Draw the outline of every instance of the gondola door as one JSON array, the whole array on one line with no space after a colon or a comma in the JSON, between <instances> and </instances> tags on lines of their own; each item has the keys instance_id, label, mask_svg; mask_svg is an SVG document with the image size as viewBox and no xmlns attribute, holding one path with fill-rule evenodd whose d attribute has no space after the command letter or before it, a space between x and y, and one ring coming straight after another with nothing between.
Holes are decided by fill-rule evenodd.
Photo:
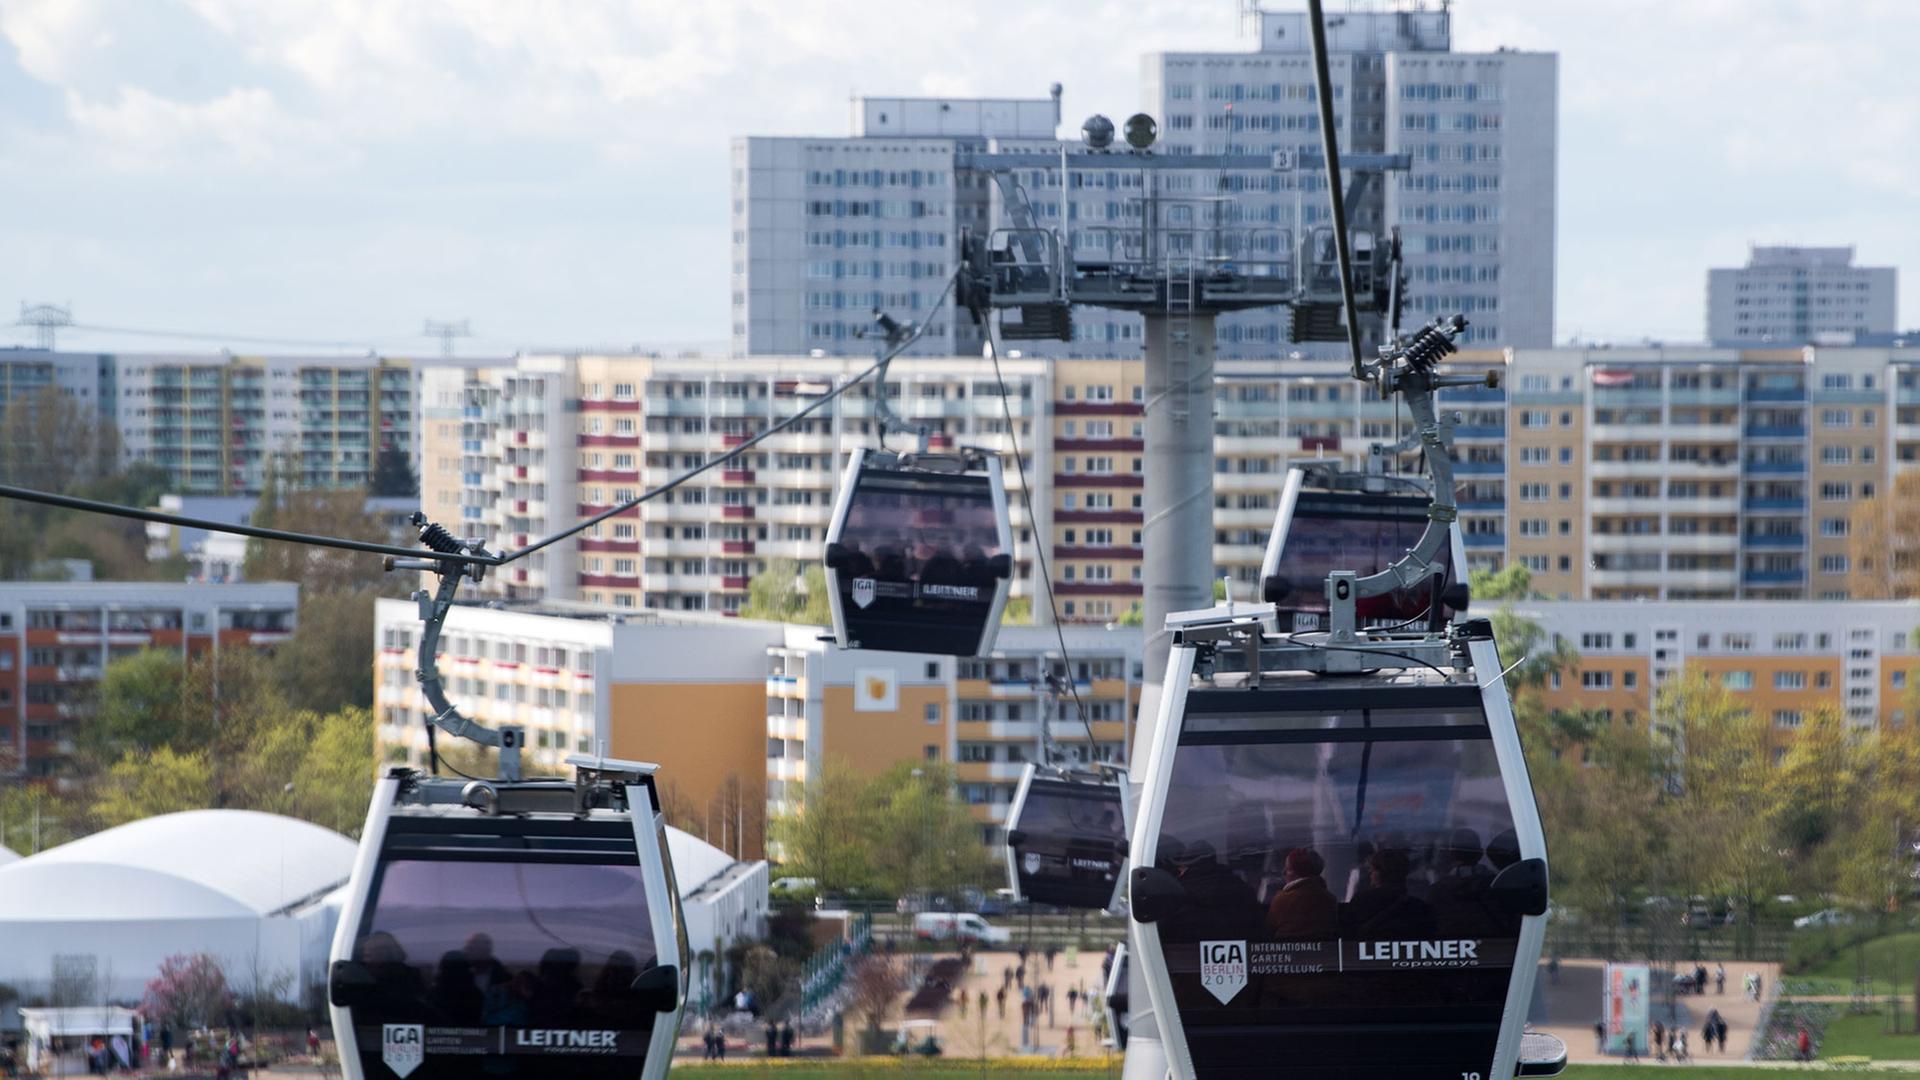
<instances>
[{"instance_id":1,"label":"gondola door","mask_svg":"<svg viewBox=\"0 0 1920 1080\"><path fill-rule=\"evenodd\" d=\"M379 781L356 863L353 890L336 931L330 985L331 1016L344 1071L349 1078L557 1077L602 1079L662 1077L667 1073L684 999L685 944L651 783L626 786L629 813L481 815L464 807L404 805L404 777L397 773Z\"/></svg>"},{"instance_id":2,"label":"gondola door","mask_svg":"<svg viewBox=\"0 0 1920 1080\"><path fill-rule=\"evenodd\" d=\"M1193 648L1182 645L1174 655L1134 840L1130 899L1138 954L1174 1071L1181 1077L1267 1076L1484 1078L1513 1076L1544 929L1546 878L1544 840L1504 688L1359 677L1278 689L1192 687ZM1491 640L1469 647L1477 671L1499 672Z\"/></svg>"}]
</instances>

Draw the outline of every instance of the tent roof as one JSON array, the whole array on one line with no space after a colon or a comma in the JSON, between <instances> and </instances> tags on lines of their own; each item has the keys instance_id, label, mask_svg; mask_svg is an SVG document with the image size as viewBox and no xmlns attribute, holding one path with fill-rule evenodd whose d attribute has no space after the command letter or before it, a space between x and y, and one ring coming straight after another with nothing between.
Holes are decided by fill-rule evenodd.
<instances>
[{"instance_id":1,"label":"tent roof","mask_svg":"<svg viewBox=\"0 0 1920 1080\"><path fill-rule=\"evenodd\" d=\"M200 810L165 815L134 822L65 844L0 868L0 920L161 919L262 916L297 906L349 878L356 850L352 841L327 829L288 817L241 810Z\"/></svg>"},{"instance_id":2,"label":"tent roof","mask_svg":"<svg viewBox=\"0 0 1920 1080\"><path fill-rule=\"evenodd\" d=\"M714 877L724 871L737 860L717 847L681 830L669 826L666 831L667 842L675 876L682 898L689 896Z\"/></svg>"}]
</instances>

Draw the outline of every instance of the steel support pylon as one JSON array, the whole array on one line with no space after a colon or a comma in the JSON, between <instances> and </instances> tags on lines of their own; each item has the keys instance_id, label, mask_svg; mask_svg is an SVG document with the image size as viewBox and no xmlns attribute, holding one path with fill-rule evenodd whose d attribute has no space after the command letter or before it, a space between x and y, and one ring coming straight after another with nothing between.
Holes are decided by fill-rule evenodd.
<instances>
[{"instance_id":1,"label":"steel support pylon","mask_svg":"<svg viewBox=\"0 0 1920 1080\"><path fill-rule=\"evenodd\" d=\"M1209 607L1212 601L1214 390L1214 316L1193 311L1191 272L1169 261L1167 312L1145 314L1145 376L1142 603L1145 635L1142 699L1134 736L1129 777L1144 777L1171 646L1165 624L1167 613ZM1123 1070L1124 1080L1165 1080L1168 1063L1139 962L1131 962L1127 973L1129 1002L1133 1016ZM1140 806L1141 784L1130 779L1132 804ZM1129 937L1152 930L1129 919ZM1136 942L1129 953L1142 955Z\"/></svg>"}]
</instances>

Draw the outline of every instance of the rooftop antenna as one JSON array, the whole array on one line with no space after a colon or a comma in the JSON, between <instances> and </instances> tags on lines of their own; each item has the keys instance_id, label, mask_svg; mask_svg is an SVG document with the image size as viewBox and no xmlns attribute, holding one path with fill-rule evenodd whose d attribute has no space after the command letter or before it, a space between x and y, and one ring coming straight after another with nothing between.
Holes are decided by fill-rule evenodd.
<instances>
[{"instance_id":1,"label":"rooftop antenna","mask_svg":"<svg viewBox=\"0 0 1920 1080\"><path fill-rule=\"evenodd\" d=\"M429 319L424 322L423 336L441 338L441 355L447 359L455 356L455 339L472 336L469 320L443 321Z\"/></svg>"},{"instance_id":2,"label":"rooftop antenna","mask_svg":"<svg viewBox=\"0 0 1920 1080\"><path fill-rule=\"evenodd\" d=\"M71 305L57 305L49 303L28 304L23 301L17 325L35 327L36 348L52 351L56 346L56 335L59 328L73 325Z\"/></svg>"}]
</instances>

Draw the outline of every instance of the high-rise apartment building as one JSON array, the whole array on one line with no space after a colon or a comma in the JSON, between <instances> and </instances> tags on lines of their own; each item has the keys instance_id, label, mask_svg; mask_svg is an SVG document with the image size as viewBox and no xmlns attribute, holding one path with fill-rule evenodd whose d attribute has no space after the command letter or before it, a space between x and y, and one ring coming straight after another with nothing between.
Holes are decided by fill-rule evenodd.
<instances>
[{"instance_id":1,"label":"high-rise apartment building","mask_svg":"<svg viewBox=\"0 0 1920 1080\"><path fill-rule=\"evenodd\" d=\"M1415 321L1463 311L1473 323L1464 340L1475 345L1551 346L1553 329L1557 118L1557 55L1509 50L1486 53L1453 52L1451 14L1443 5L1390 13L1350 11L1328 18L1327 39L1338 143L1344 151L1407 153L1412 167L1361 189L1348 211L1350 227L1381 235L1399 228L1410 278L1408 316ZM1261 12L1258 48L1252 51L1153 53L1143 59L1144 96L1161 125L1161 152L1320 155L1321 138L1306 13ZM1165 179L1196 198L1232 195L1239 221L1264 224L1291 243L1329 221L1324 176L1314 169L1275 172L1174 175ZM1222 316L1217 329L1221 356L1267 356L1288 340L1289 313L1277 309Z\"/></svg>"},{"instance_id":2,"label":"high-rise apartment building","mask_svg":"<svg viewBox=\"0 0 1920 1080\"><path fill-rule=\"evenodd\" d=\"M868 361L813 357L752 359L534 356L497 368L428 372L424 381L422 505L440 520L460 520L464 535L483 536L494 549L511 549L626 501L714 458L813 404L819 395L866 369ZM818 560L849 450L877 446L871 386L862 384L737 458L627 512L489 575L478 591L507 597L573 599L635 609L735 612L746 602L749 582L771 559ZM980 447L1003 455L1016 548L1014 596L1035 596L1033 537L1050 535L1048 491L1054 453L1042 420L1050 408L1045 366L1033 359L1002 360L1008 395L1003 402L991 363L979 359L906 357L894 362L885 391L897 416L928 428L930 448ZM1018 438L1038 522L1029 520L1012 454ZM914 437L896 433L888 445L911 449Z\"/></svg>"},{"instance_id":3,"label":"high-rise apartment building","mask_svg":"<svg viewBox=\"0 0 1920 1080\"><path fill-rule=\"evenodd\" d=\"M1501 387L1447 390L1441 404L1457 415L1457 496L1468 559L1477 568L1520 562L1543 593L1568 599L1779 600L1846 599L1850 587L1852 514L1859 503L1886 491L1897 472L1920 460L1920 348L1808 348L1785 349L1619 348L1462 352L1448 361L1454 372L1499 371ZM1399 419L1332 362L1307 359L1278 365L1233 361L1221 363L1216 429L1216 514L1272 510L1289 460L1328 456L1358 467L1370 442L1390 441ZM1216 564L1250 588L1257 577L1259 549L1249 545L1266 534L1256 515L1216 519Z\"/></svg>"},{"instance_id":4,"label":"high-rise apartment building","mask_svg":"<svg viewBox=\"0 0 1920 1080\"><path fill-rule=\"evenodd\" d=\"M1715 343L1772 343L1794 345L1811 343L1830 336L1847 343L1871 334L1891 334L1897 330L1897 268L1854 266L1854 247L1755 246L1745 267L1708 270L1707 339Z\"/></svg>"},{"instance_id":5,"label":"high-rise apartment building","mask_svg":"<svg viewBox=\"0 0 1920 1080\"><path fill-rule=\"evenodd\" d=\"M1558 57L1551 53L1451 51L1451 14L1441 7L1390 13L1350 11L1330 21L1329 42L1339 144L1349 151L1407 153L1413 168L1354 190L1352 226L1381 235L1400 229L1411 277L1409 314L1416 318L1465 311L1470 343L1546 347L1553 334ZM1004 192L983 172L955 169L958 150L1054 151L1062 135L1077 149L1077 118L1062 118L1056 101L866 99L858 104L856 132L845 138L741 138L734 145L733 349L736 354L864 351L853 337L875 305L914 318L941 282L915 285L915 275L951 266L959 227L1002 228L1011 220ZM1293 261L1305 234L1328 221L1324 178L1312 167L1246 171L1071 169L1064 185L1058 167L1014 170L1035 226L1055 231L1066 248L1083 259L1125 259L1151 182L1164 229L1232 230L1236 260ZM1317 161L1322 146L1304 13L1261 13L1259 46L1252 51L1155 53L1143 57L1142 97L1160 124L1160 155L1234 153ZM1075 311L1074 340L1022 342L1028 355L1093 358L1138 355L1143 343L1140 316L1086 308ZM1218 356L1269 356L1290 340L1291 314L1278 308L1223 316L1216 327ZM980 344L971 327L936 317L940 337L926 349L972 353Z\"/></svg>"},{"instance_id":6,"label":"high-rise apartment building","mask_svg":"<svg viewBox=\"0 0 1920 1080\"><path fill-rule=\"evenodd\" d=\"M1808 601L1650 603L1634 601L1530 601L1521 606L1546 632L1542 647L1561 641L1579 653L1578 669L1559 674L1541 691L1549 708L1588 710L1628 724L1654 715L1657 689L1683 672L1703 673L1730 691L1741 704L1780 729L1797 729L1817 708L1835 709L1855 726L1901 728L1914 720L1914 679L1920 676L1920 634L1912 601L1855 601L1843 605Z\"/></svg>"},{"instance_id":7,"label":"high-rise apartment building","mask_svg":"<svg viewBox=\"0 0 1920 1080\"><path fill-rule=\"evenodd\" d=\"M732 352L736 355L858 355L872 351L859 337L871 326L874 308L900 319L930 323L915 355L974 354L982 341L962 312L936 302L954 269L959 229L989 226L988 178L956 170L956 151L984 149L995 137L1051 139L1060 120L1058 95L1051 99L860 99L855 130L849 137L740 137L733 144Z\"/></svg>"},{"instance_id":8,"label":"high-rise apartment building","mask_svg":"<svg viewBox=\"0 0 1920 1080\"><path fill-rule=\"evenodd\" d=\"M413 429L417 372L413 361L387 357L267 357L224 354L101 354L0 349L0 411L32 401L32 394L47 386L98 408L118 429L124 460L154 464L170 474L169 490L190 496L259 494L270 463L285 484L310 487L366 487L372 480L378 455L385 450L405 454L410 468L417 463L418 441Z\"/></svg>"},{"instance_id":9,"label":"high-rise apartment building","mask_svg":"<svg viewBox=\"0 0 1920 1080\"><path fill-rule=\"evenodd\" d=\"M294 583L197 584L100 581L96 582L0 583L0 775L56 776L61 759L73 752L77 731L91 713L93 695L107 663L147 648L171 649L191 657L223 649L268 647L290 636L296 625L298 585Z\"/></svg>"}]
</instances>

